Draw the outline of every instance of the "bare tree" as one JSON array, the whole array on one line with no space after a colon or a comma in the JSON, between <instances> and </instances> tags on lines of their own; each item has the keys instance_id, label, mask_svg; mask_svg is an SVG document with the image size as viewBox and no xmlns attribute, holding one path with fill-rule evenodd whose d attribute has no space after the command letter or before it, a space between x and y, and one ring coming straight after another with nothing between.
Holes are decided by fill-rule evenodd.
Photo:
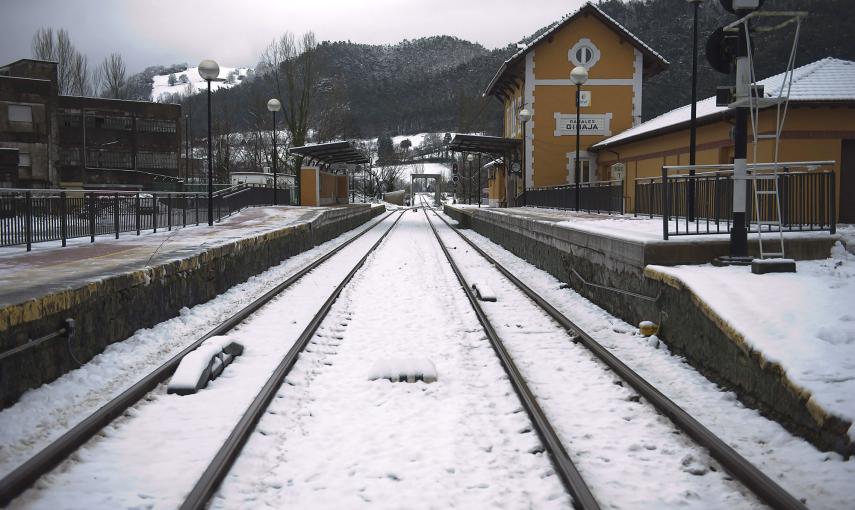
<instances>
[{"instance_id":1,"label":"bare tree","mask_svg":"<svg viewBox=\"0 0 855 510\"><path fill-rule=\"evenodd\" d=\"M128 90L126 78L126 66L120 53L113 53L106 57L99 67L97 72L103 85L102 96L114 99L126 99L128 96Z\"/></svg>"},{"instance_id":2,"label":"bare tree","mask_svg":"<svg viewBox=\"0 0 855 510\"><path fill-rule=\"evenodd\" d=\"M57 31L49 27L42 27L36 31L31 41L31 49L33 57L37 59L57 62L58 92L63 95L88 95L93 92L88 67L87 58L76 49L71 41L69 33L64 28Z\"/></svg>"},{"instance_id":3,"label":"bare tree","mask_svg":"<svg viewBox=\"0 0 855 510\"><path fill-rule=\"evenodd\" d=\"M275 93L282 103L282 118L291 135L291 145L296 146L306 145L312 102L319 77L317 57L317 43L314 32L305 32L299 42L291 32L284 33L279 39L272 42L262 55L263 69L270 74L275 88ZM295 164L298 186L300 182L300 168L302 164L302 157L298 157Z\"/></svg>"}]
</instances>

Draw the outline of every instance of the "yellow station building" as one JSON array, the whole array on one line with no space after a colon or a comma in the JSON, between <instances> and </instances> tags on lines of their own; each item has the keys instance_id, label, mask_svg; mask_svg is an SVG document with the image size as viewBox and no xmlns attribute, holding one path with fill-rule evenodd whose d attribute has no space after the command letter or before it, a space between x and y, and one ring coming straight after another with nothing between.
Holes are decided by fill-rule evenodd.
<instances>
[{"instance_id":1,"label":"yellow station building","mask_svg":"<svg viewBox=\"0 0 855 510\"><path fill-rule=\"evenodd\" d=\"M631 212L635 206L634 185L637 178L660 176L664 165L688 165L690 109L688 105L642 123L643 80L667 68L669 62L594 5L588 2L507 60L497 72L484 93L502 101L504 109L503 137L522 139L522 161L527 189L573 184L576 125L575 85L570 81L570 71L579 64L587 68L590 79L581 87L581 182L612 180L617 174L624 180L624 209ZM779 146L779 161L833 161L839 222L855 222L855 62L828 58L794 69L789 106ZM716 105L715 97L697 103L697 164L730 164L734 155L731 134L734 111ZM507 174L501 169L490 172L489 192L491 205L508 204L507 193L522 193L522 181L507 191L504 185ZM758 134L767 135L775 131L777 107L760 111ZM773 162L775 140L760 139L757 145L757 162ZM761 80L767 96L776 96L784 81L784 74ZM518 113L525 107L533 115L523 128ZM749 137L749 164L755 151ZM622 175L613 171L622 167Z\"/></svg>"},{"instance_id":2,"label":"yellow station building","mask_svg":"<svg viewBox=\"0 0 855 510\"><path fill-rule=\"evenodd\" d=\"M642 82L669 66L665 59L593 4L588 3L575 13L565 18L505 62L494 76L485 93L501 100L504 106L504 137L524 138L523 159L527 188L563 185L574 182L576 130L575 86L570 79L570 71L578 65L587 68L589 77L582 91L580 117L581 145L580 152L581 182L597 181L598 155L589 151L592 145L641 123L643 91ZM525 126L525 137L518 113L524 108L533 114ZM498 186L491 186L494 194L503 190Z\"/></svg>"}]
</instances>

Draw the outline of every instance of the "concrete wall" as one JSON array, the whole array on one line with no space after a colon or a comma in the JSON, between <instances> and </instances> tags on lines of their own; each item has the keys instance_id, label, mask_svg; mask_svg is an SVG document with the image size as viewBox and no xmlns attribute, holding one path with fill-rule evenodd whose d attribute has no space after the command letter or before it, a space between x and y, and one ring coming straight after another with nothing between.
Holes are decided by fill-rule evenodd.
<instances>
[{"instance_id":1,"label":"concrete wall","mask_svg":"<svg viewBox=\"0 0 855 510\"><path fill-rule=\"evenodd\" d=\"M312 248L381 214L384 208L365 206L352 206L327 211L312 221L210 249L188 258L114 276L80 287L48 295L36 300L0 308L0 353L25 343L31 338L37 338L59 329L67 317L77 320L77 336L74 341L74 353L84 363L113 343L125 339L141 328L149 327L178 315L181 308L206 302L232 287L294 255ZM15 355L0 362L0 409L14 403L24 391L51 381L78 366L70 356L65 339L61 337Z\"/></svg>"},{"instance_id":2,"label":"concrete wall","mask_svg":"<svg viewBox=\"0 0 855 510\"><path fill-rule=\"evenodd\" d=\"M517 215L506 215L487 210L463 210L445 206L445 212L460 222L461 228L470 228L567 284L578 293L612 314L633 325L648 319L660 325L660 336L674 353L683 356L709 379L735 391L742 401L774 418L791 431L807 439L821 449L855 454L855 448L846 434L849 423L831 415L810 402L800 389L789 381L781 367L763 359L762 354L749 349L741 338L705 304L675 281L656 276L646 268L648 264L668 265L696 261L703 257L714 258L719 246L704 248L700 243L678 242L668 245L657 243L638 243L574 230L541 221L533 221ZM789 245L787 253L798 253L807 258L826 258L836 236L821 241L807 240ZM601 285L645 296L649 299L589 285Z\"/></svg>"}]
</instances>

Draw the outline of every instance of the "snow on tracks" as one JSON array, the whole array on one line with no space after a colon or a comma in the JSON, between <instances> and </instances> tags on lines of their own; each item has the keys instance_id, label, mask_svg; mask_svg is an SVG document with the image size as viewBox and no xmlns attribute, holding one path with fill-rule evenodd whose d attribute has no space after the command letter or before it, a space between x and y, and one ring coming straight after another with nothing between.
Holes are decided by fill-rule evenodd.
<instances>
[{"instance_id":1,"label":"snow on tracks","mask_svg":"<svg viewBox=\"0 0 855 510\"><path fill-rule=\"evenodd\" d=\"M544 453L537 453L541 446L464 296L421 214L406 214L398 226L347 287L288 378L211 505L218 508L271 507L352 508L449 507L478 508L489 506L555 508L569 506L569 500ZM433 359L440 375L437 383L394 383L384 380L368 381L369 370L376 359L416 357Z\"/></svg>"}]
</instances>

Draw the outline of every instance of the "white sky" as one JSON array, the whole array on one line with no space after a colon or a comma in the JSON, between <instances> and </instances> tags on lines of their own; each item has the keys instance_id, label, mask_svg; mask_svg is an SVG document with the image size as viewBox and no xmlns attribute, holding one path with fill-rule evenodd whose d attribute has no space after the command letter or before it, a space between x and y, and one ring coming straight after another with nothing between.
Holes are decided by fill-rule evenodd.
<instances>
[{"instance_id":1,"label":"white sky","mask_svg":"<svg viewBox=\"0 0 855 510\"><path fill-rule=\"evenodd\" d=\"M110 52L119 51L125 58L131 73L148 66L184 62L194 65L203 58L212 58L226 66L250 66L256 63L263 48L275 37L287 30L298 34L312 29L319 40L347 40L365 43L391 43L433 35L452 35L494 48L513 43L579 7L585 0L205 0L1 0L3 22L0 31L0 65L30 56L30 41L33 33L42 25L68 29L75 44L95 64Z\"/></svg>"}]
</instances>

